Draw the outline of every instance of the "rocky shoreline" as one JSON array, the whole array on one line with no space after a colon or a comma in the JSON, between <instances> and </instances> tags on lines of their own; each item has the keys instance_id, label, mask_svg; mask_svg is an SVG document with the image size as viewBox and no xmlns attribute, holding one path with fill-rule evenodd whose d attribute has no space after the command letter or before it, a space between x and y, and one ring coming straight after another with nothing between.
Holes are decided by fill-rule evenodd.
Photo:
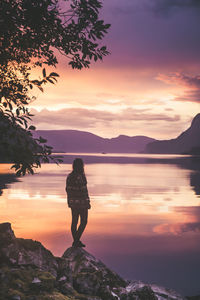
<instances>
[{"instance_id":1,"label":"rocky shoreline","mask_svg":"<svg viewBox=\"0 0 200 300\"><path fill-rule=\"evenodd\" d=\"M0 226L0 300L46 300L50 299L57 300L73 300L77 299L88 300L175 300L193 299L196 300L200 299L199 297L187 297L185 298L174 291L155 285L146 284L139 281L126 281L117 274L109 269L100 261L83 249L71 247L66 250L62 257L56 257L39 242L28 239L16 238L10 223L2 223Z\"/></svg>"}]
</instances>

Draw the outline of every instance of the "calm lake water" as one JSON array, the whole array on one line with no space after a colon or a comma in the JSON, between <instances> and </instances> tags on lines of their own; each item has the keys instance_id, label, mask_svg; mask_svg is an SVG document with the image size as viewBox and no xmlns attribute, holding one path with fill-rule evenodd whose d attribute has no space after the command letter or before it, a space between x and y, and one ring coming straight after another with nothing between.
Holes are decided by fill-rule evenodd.
<instances>
[{"instance_id":1,"label":"calm lake water","mask_svg":"<svg viewBox=\"0 0 200 300\"><path fill-rule=\"evenodd\" d=\"M185 295L191 295L200 294L200 162L198 158L178 156L117 155L102 155L92 154L88 155L73 154L64 156L64 163L59 166L53 164L43 165L34 176L30 175L16 180L7 164L0 164L0 222L11 222L17 237L30 238L40 241L57 256L62 255L66 248L71 246L72 240L70 232L71 213L66 203L65 184L66 176L71 170L71 163L75 157L83 157L86 164L85 169L88 182L88 188L91 199L92 208L89 212L89 221L82 239L87 245L86 250L94 255L126 279L139 280L146 282L159 284L176 290Z\"/></svg>"}]
</instances>

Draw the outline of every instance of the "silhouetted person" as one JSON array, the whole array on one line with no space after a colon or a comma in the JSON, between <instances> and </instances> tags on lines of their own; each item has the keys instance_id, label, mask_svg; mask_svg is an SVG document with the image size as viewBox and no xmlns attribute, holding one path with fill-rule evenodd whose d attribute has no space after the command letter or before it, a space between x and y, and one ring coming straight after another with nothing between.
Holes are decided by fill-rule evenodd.
<instances>
[{"instance_id":1,"label":"silhouetted person","mask_svg":"<svg viewBox=\"0 0 200 300\"><path fill-rule=\"evenodd\" d=\"M67 176L66 185L67 198L68 200L68 205L71 209L72 213L72 219L71 230L73 238L73 242L72 246L79 247L86 247L80 240L83 232L87 224L88 214L88 209L90 209L90 201L87 188L87 182L84 170L84 164L81 158L76 158L73 162L73 171ZM79 216L80 218L80 224L78 227Z\"/></svg>"}]
</instances>

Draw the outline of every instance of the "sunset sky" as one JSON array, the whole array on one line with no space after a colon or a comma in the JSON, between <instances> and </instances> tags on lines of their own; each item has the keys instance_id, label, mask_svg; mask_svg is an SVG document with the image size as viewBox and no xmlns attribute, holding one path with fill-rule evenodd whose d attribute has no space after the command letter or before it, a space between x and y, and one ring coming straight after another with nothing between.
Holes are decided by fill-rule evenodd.
<instances>
[{"instance_id":1,"label":"sunset sky","mask_svg":"<svg viewBox=\"0 0 200 300\"><path fill-rule=\"evenodd\" d=\"M71 70L65 57L59 56L59 62L56 72L61 75L57 84L47 86L43 94L37 91L37 100L32 103L32 109L35 114L33 120L38 129L72 129L88 131L103 137L115 137L121 134L132 136L137 135L145 135L159 139L172 138L177 136L190 125L192 119L200 110L200 22L200 1L190 0L107 0L103 2L102 18L111 25L111 29L102 44L106 44L111 54L104 58L103 62L92 64L90 69L82 70Z\"/></svg>"}]
</instances>

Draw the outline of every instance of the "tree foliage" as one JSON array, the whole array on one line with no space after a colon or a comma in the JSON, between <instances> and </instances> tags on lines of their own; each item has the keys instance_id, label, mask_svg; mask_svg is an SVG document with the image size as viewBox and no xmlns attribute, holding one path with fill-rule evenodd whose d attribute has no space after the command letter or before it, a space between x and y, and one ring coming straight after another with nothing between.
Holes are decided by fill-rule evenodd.
<instances>
[{"instance_id":1,"label":"tree foliage","mask_svg":"<svg viewBox=\"0 0 200 300\"><path fill-rule=\"evenodd\" d=\"M72 67L80 69L89 66L91 59L97 60L108 54L108 52L105 46L100 47L96 41L102 39L110 25L99 19L99 10L102 6L98 0L30 0L1 0L0 8L1 14L1 38L0 63L15 61L18 63L30 63L33 58L36 60L36 64L41 65L43 63L56 66L57 60L55 53L55 48L70 59L69 63Z\"/></svg>"},{"instance_id":2,"label":"tree foliage","mask_svg":"<svg viewBox=\"0 0 200 300\"><path fill-rule=\"evenodd\" d=\"M88 68L92 60L96 61L101 59L109 53L106 47L99 44L99 42L107 32L110 25L99 19L99 11L102 6L101 2L96 0L1 0L0 5L0 140L0 156L1 161L12 161L18 175L24 174L27 172L33 173L33 168L40 166L41 161L48 161L51 156L52 148L46 145L46 141L40 137L39 139L33 138L32 132L36 127L27 125L32 116L29 111L28 106L35 98L32 94L36 87L42 92L45 84L49 83L53 84L57 81L58 73L52 72L47 76L45 65L55 67L58 62L57 57L58 51L68 58L68 63L72 68L81 69L84 67ZM37 67L42 68L42 79L32 79L32 69Z\"/></svg>"}]
</instances>

